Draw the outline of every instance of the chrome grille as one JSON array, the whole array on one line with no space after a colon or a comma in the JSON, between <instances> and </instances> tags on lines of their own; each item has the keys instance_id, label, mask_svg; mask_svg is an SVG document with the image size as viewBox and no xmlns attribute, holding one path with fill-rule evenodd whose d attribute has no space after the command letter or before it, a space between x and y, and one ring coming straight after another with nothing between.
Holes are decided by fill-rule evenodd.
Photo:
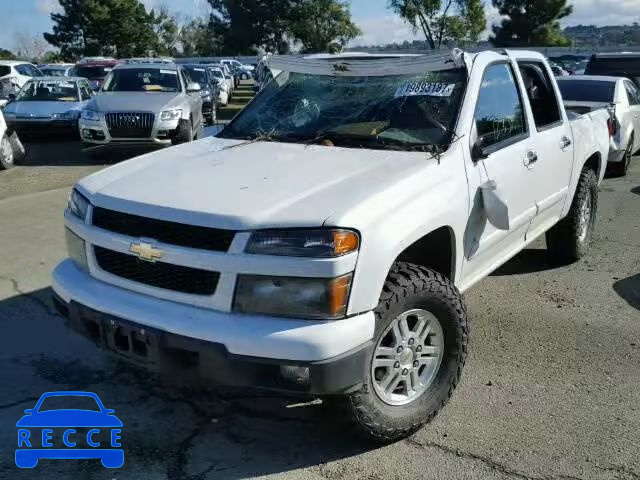
<instances>
[{"instance_id":1,"label":"chrome grille","mask_svg":"<svg viewBox=\"0 0 640 480\"><path fill-rule=\"evenodd\" d=\"M153 113L145 112L109 112L104 115L110 135L114 138L145 138L150 137L154 122L155 116Z\"/></svg>"}]
</instances>

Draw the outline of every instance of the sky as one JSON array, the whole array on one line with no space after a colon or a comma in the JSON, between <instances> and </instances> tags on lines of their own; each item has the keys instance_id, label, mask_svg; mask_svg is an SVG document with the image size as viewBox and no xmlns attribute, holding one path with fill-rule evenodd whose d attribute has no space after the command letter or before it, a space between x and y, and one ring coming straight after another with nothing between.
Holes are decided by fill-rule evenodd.
<instances>
[{"instance_id":1,"label":"sky","mask_svg":"<svg viewBox=\"0 0 640 480\"><path fill-rule=\"evenodd\" d=\"M353 45L382 44L422 38L387 8L387 0L351 0L351 11L353 19L363 31L363 35L352 42ZM16 34L20 32L39 35L46 31L51 31L50 13L60 6L57 0L0 0L0 11L2 15L0 22L0 48L14 49ZM574 6L574 14L564 21L564 25L590 24L603 25L616 25L640 22L640 0L569 0ZM168 6L186 16L204 16L210 10L207 0L142 0L147 7ZM498 22L499 16L493 8L488 6L487 15L489 24Z\"/></svg>"}]
</instances>

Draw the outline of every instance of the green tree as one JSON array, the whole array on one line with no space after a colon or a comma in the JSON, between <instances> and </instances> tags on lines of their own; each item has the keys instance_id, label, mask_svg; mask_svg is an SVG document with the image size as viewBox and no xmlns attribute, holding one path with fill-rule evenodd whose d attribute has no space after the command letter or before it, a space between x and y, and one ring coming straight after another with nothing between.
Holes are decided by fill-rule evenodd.
<instances>
[{"instance_id":1,"label":"green tree","mask_svg":"<svg viewBox=\"0 0 640 480\"><path fill-rule=\"evenodd\" d=\"M255 54L259 48L273 52L280 51L287 39L288 25L292 9L300 0L208 0L213 10L210 21L215 31L221 32L223 39L223 54Z\"/></svg>"},{"instance_id":2,"label":"green tree","mask_svg":"<svg viewBox=\"0 0 640 480\"><path fill-rule=\"evenodd\" d=\"M50 14L53 24L53 33L44 33L44 38L51 44L59 48L64 58L71 59L86 55L115 55L121 57L144 55L157 46L157 37L153 28L156 18L149 14L140 0L58 0L63 12Z\"/></svg>"},{"instance_id":3,"label":"green tree","mask_svg":"<svg viewBox=\"0 0 640 480\"><path fill-rule=\"evenodd\" d=\"M507 17L503 19L500 25L493 26L493 36L489 39L496 47L546 46L567 46L571 44L570 40L564 35L559 24L559 20L570 15L573 9L572 5L567 5L567 0L492 0L494 6L499 9L500 14Z\"/></svg>"},{"instance_id":4,"label":"green tree","mask_svg":"<svg viewBox=\"0 0 640 480\"><path fill-rule=\"evenodd\" d=\"M343 46L350 40L361 34L360 29L352 22L348 4L338 0L302 0L298 5L294 6L289 14L289 20L288 32L293 39L301 43L303 52L325 52L332 43L336 42Z\"/></svg>"},{"instance_id":5,"label":"green tree","mask_svg":"<svg viewBox=\"0 0 640 480\"><path fill-rule=\"evenodd\" d=\"M187 57L198 56L215 56L223 54L222 42L223 40L222 36L225 29L215 18L210 18L209 21L202 19L190 19L180 28L179 41L182 47L182 55Z\"/></svg>"},{"instance_id":6,"label":"green tree","mask_svg":"<svg viewBox=\"0 0 640 480\"><path fill-rule=\"evenodd\" d=\"M156 10L152 9L150 13L150 18L151 24L156 40L155 52L159 55L165 55L174 56L178 53L177 48L180 38L180 29L178 25L178 21L176 16L171 14L166 7L161 7Z\"/></svg>"},{"instance_id":7,"label":"green tree","mask_svg":"<svg viewBox=\"0 0 640 480\"><path fill-rule=\"evenodd\" d=\"M388 6L416 30L422 31L430 48L436 49L451 41L458 43L466 41L477 41L480 35L486 27L486 18L482 0L390 0Z\"/></svg>"},{"instance_id":8,"label":"green tree","mask_svg":"<svg viewBox=\"0 0 640 480\"><path fill-rule=\"evenodd\" d=\"M0 48L0 60L14 60L17 58L15 54L9 50L2 48Z\"/></svg>"}]
</instances>

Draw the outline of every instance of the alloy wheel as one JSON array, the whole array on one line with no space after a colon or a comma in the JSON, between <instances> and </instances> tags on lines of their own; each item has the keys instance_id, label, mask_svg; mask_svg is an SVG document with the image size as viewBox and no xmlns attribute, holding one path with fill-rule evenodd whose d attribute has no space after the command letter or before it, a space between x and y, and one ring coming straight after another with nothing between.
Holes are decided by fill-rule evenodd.
<instances>
[{"instance_id":1,"label":"alloy wheel","mask_svg":"<svg viewBox=\"0 0 640 480\"><path fill-rule=\"evenodd\" d=\"M435 378L441 363L444 351L444 335L439 321L431 312L421 309L413 309L403 313L394 319L383 333L375 348L371 365L371 373L374 390L382 401L393 406L405 405L415 400L427 390Z\"/></svg>"}]
</instances>

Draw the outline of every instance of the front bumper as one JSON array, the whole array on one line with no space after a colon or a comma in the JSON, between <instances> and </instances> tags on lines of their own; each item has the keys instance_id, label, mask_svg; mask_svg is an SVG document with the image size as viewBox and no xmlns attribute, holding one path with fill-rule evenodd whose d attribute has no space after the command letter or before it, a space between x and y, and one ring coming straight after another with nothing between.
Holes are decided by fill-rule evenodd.
<instances>
[{"instance_id":1,"label":"front bumper","mask_svg":"<svg viewBox=\"0 0 640 480\"><path fill-rule=\"evenodd\" d=\"M126 359L152 370L182 378L189 377L212 380L220 383L315 394L345 393L360 388L373 334L374 316L372 312L333 322L234 314L210 310L160 299L122 289L99 281L77 268L71 260L65 260L54 270L53 277L54 303L72 328L102 347ZM280 366L300 366L309 368L308 380L302 383L284 379Z\"/></svg>"},{"instance_id":2,"label":"front bumper","mask_svg":"<svg viewBox=\"0 0 640 480\"><path fill-rule=\"evenodd\" d=\"M19 135L40 135L70 133L76 134L78 131L78 119L62 120L35 120L13 119L6 119L7 125L10 128L18 132Z\"/></svg>"},{"instance_id":3,"label":"front bumper","mask_svg":"<svg viewBox=\"0 0 640 480\"><path fill-rule=\"evenodd\" d=\"M112 137L104 119L97 121L92 121L80 118L78 125L81 138L84 143L98 145L171 145L173 137L178 127L179 120L167 121L162 121L156 118L151 133L148 137L134 138L130 138Z\"/></svg>"}]
</instances>

